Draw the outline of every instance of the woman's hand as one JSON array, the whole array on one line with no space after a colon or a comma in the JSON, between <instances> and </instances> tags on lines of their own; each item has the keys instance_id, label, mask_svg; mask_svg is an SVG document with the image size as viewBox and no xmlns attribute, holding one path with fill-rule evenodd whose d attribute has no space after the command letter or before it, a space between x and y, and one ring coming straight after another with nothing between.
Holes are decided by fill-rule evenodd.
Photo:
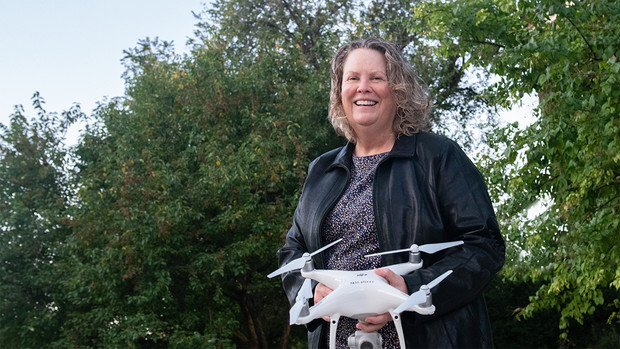
<instances>
[{"instance_id":1,"label":"woman's hand","mask_svg":"<svg viewBox=\"0 0 620 349\"><path fill-rule=\"evenodd\" d=\"M373 332L378 330L385 326L388 322L393 320L389 312L375 316L370 316L365 318L364 322L360 322L355 326L360 330L367 332ZM375 269L375 274L376 274L384 278L388 283L390 285L408 294L408 290L405 282L402 276L396 274L389 269L385 268Z\"/></svg>"},{"instance_id":2,"label":"woman's hand","mask_svg":"<svg viewBox=\"0 0 620 349\"><path fill-rule=\"evenodd\" d=\"M316 287L315 286L314 297L314 304L316 304L322 300L324 298L330 293L334 290L321 283L318 283ZM322 319L328 322L330 321L330 317L326 316L325 316L321 318L324 318Z\"/></svg>"}]
</instances>

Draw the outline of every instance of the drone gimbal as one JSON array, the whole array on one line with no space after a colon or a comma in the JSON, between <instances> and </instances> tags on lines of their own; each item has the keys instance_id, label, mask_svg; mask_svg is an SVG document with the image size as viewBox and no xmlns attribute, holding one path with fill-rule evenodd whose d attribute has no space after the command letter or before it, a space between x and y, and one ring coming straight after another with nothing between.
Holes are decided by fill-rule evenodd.
<instances>
[{"instance_id":1,"label":"drone gimbal","mask_svg":"<svg viewBox=\"0 0 620 349\"><path fill-rule=\"evenodd\" d=\"M353 335L348 337L348 344L349 348L354 349L378 349L382 348L382 339L381 335L377 332L371 332L369 333L357 330Z\"/></svg>"}]
</instances>

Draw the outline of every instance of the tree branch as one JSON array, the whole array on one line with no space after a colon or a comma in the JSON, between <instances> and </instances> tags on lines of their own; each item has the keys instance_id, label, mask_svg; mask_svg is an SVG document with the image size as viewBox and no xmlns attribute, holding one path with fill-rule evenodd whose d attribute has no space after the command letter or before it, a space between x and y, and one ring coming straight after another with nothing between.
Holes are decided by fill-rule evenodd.
<instances>
[{"instance_id":1,"label":"tree branch","mask_svg":"<svg viewBox=\"0 0 620 349\"><path fill-rule=\"evenodd\" d=\"M294 9L293 8L288 1L284 0L282 0L282 2L289 13L289 14L298 27L300 27L302 26L300 14Z\"/></svg>"},{"instance_id":2,"label":"tree branch","mask_svg":"<svg viewBox=\"0 0 620 349\"><path fill-rule=\"evenodd\" d=\"M476 39L477 40L463 40L466 42L471 42L477 44L489 45L494 46L500 48L505 48L505 46L494 42L480 40Z\"/></svg>"},{"instance_id":3,"label":"tree branch","mask_svg":"<svg viewBox=\"0 0 620 349\"><path fill-rule=\"evenodd\" d=\"M601 60L597 57L596 53L593 48L589 42L586 38L581 31L572 20L571 18L567 17L566 16L567 19L571 24L577 31L582 38L584 42L585 42L593 56L594 59L598 61L599 60Z\"/></svg>"}]
</instances>

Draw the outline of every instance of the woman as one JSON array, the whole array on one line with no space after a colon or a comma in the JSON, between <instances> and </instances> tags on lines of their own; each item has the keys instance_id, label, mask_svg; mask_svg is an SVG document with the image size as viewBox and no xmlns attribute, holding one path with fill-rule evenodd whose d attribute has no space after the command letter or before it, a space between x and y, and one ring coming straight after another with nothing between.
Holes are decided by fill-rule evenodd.
<instances>
[{"instance_id":1,"label":"woman","mask_svg":"<svg viewBox=\"0 0 620 349\"><path fill-rule=\"evenodd\" d=\"M430 105L429 98L417 81L415 74L398 49L388 42L376 39L353 41L339 50L332 61L330 107L329 118L338 134L346 136L348 145L323 154L310 164L306 181L284 246L278 252L280 266L344 236L343 242L313 257L317 268L349 270L365 270L407 261L407 253L364 258L366 254L405 248L411 245L463 240L465 244L431 255L424 255L424 268L402 277L384 269L374 271L395 287L409 294L448 270L454 270L450 276L433 289L433 302L437 310L430 316L407 312L401 314L407 348L424 347L493 347L492 337L482 290L504 264L505 248L483 178L474 165L453 141L427 132L430 127L428 116ZM340 320L337 336L338 347L347 347L347 337L358 329L368 332L378 330L383 337L384 347L400 347L390 314L367 317L362 324L352 319ZM309 348L327 347L329 324L320 318L308 324ZM283 274L283 286L292 304L303 281L298 271ZM332 291L324 285L318 283L313 290L315 304Z\"/></svg>"}]
</instances>

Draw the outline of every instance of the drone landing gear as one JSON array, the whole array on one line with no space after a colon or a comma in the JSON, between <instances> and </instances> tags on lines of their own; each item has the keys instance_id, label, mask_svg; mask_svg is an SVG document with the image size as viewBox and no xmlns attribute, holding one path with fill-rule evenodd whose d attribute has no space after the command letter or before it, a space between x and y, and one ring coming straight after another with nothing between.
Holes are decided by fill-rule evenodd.
<instances>
[{"instance_id":1,"label":"drone landing gear","mask_svg":"<svg viewBox=\"0 0 620 349\"><path fill-rule=\"evenodd\" d=\"M330 321L330 339L329 348L332 349L336 348L336 335L340 314L335 314L331 316Z\"/></svg>"}]
</instances>

